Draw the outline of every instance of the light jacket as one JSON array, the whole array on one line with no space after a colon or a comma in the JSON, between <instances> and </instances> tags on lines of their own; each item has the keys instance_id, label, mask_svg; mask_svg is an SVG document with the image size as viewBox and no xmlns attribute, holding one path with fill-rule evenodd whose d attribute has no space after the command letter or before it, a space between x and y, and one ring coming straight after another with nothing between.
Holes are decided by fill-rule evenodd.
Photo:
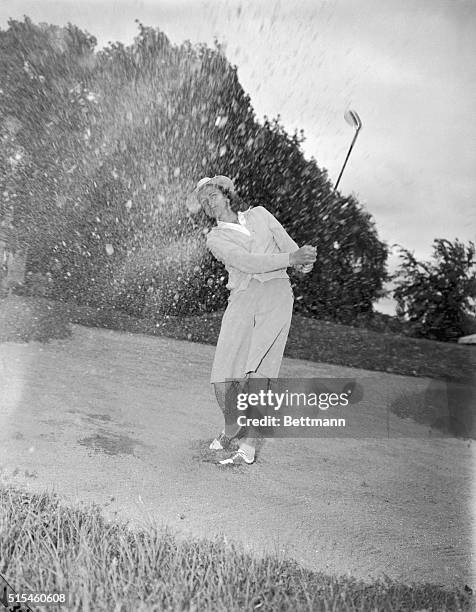
<instances>
[{"instance_id":1,"label":"light jacket","mask_svg":"<svg viewBox=\"0 0 476 612\"><path fill-rule=\"evenodd\" d=\"M275 278L288 278L286 270L289 265L289 253L298 250L298 246L275 217L261 205L248 210L244 214L246 226L250 231L251 236L233 229L224 227L215 227L207 234L207 247L216 258L224 264L228 274L227 288L233 293L247 288L252 277L262 282Z\"/></svg>"}]
</instances>

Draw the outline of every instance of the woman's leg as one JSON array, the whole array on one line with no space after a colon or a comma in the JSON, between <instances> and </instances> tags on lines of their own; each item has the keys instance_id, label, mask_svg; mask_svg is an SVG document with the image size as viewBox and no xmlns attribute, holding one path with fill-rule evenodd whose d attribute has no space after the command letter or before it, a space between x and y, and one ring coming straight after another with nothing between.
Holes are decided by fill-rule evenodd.
<instances>
[{"instance_id":1,"label":"woman's leg","mask_svg":"<svg viewBox=\"0 0 476 612\"><path fill-rule=\"evenodd\" d=\"M255 429L249 427L249 428L244 429L244 434L239 443L239 448L246 454L248 458L254 460L256 447L256 442L258 435ZM250 379L260 379L262 378L260 374L253 372L248 372L246 376L246 392L249 393L250 391ZM259 384L260 390L263 388L263 384ZM268 384L268 380L266 386L266 388Z\"/></svg>"},{"instance_id":2,"label":"woman's leg","mask_svg":"<svg viewBox=\"0 0 476 612\"><path fill-rule=\"evenodd\" d=\"M250 430L246 433L236 424L236 412L227 416L228 405L231 409L236 408L236 392L245 392L251 378L277 378L289 330L292 315L293 299L292 290L288 279L274 279L263 283L252 279L248 289L235 296L233 303L229 305L223 321L216 353L213 371L217 371L221 363L233 357L234 366L245 378L240 387L232 387L226 383L215 383L215 392L218 402L225 416L225 422L230 422L225 434L235 437L242 433L246 434L240 440L240 449L247 458L247 464L254 460L256 441L256 435L250 435ZM231 387L234 398L225 396ZM234 463L233 459L224 461Z\"/></svg>"},{"instance_id":3,"label":"woman's leg","mask_svg":"<svg viewBox=\"0 0 476 612\"><path fill-rule=\"evenodd\" d=\"M239 434L241 429L236 422L237 417L236 412L231 412L232 407L236 405L236 396L240 389L239 384L244 377L244 370L248 355L254 321L254 301L255 290L252 286L231 296L223 317L214 358L211 375L211 381L214 386L215 395L225 420L225 435L229 438L235 437ZM221 435L211 442L210 448L218 450L223 448L220 439Z\"/></svg>"},{"instance_id":4,"label":"woman's leg","mask_svg":"<svg viewBox=\"0 0 476 612\"><path fill-rule=\"evenodd\" d=\"M217 342L211 373L211 382L214 383L245 378L245 368L248 357L252 332L254 325L254 292L251 287L233 296L226 309L222 319L219 336Z\"/></svg>"},{"instance_id":5,"label":"woman's leg","mask_svg":"<svg viewBox=\"0 0 476 612\"><path fill-rule=\"evenodd\" d=\"M242 429L237 423L236 404L236 394L242 390L242 381L232 381L228 382L219 382L213 383L217 401L224 417L225 425L224 431L227 438L233 438L238 436Z\"/></svg>"},{"instance_id":6,"label":"woman's leg","mask_svg":"<svg viewBox=\"0 0 476 612\"><path fill-rule=\"evenodd\" d=\"M277 279L263 283L259 288L259 298L257 302L258 306L254 319L254 325L246 371L247 380L255 378L263 379L263 383L258 383L259 390L264 387L264 378L267 380L266 391L269 387L270 379L278 377L291 322L294 298L289 280L285 279ZM254 459L257 433L248 431L240 441L240 447L249 457Z\"/></svg>"},{"instance_id":7,"label":"woman's leg","mask_svg":"<svg viewBox=\"0 0 476 612\"><path fill-rule=\"evenodd\" d=\"M288 279L274 279L261 284L257 301L257 306L254 318L254 326L245 369L247 375L251 374L263 378L278 378L292 317L294 297L290 283Z\"/></svg>"}]
</instances>

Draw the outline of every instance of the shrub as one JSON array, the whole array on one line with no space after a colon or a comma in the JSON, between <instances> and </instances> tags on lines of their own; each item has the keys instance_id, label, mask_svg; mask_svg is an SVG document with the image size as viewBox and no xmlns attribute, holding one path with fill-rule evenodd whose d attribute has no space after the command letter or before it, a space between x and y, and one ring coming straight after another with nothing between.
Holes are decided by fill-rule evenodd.
<instances>
[{"instance_id":1,"label":"shrub","mask_svg":"<svg viewBox=\"0 0 476 612\"><path fill-rule=\"evenodd\" d=\"M408 322L416 336L437 340L455 340L460 336L470 334L474 329L474 315L476 311L474 300L476 296L476 245L470 241L467 246L456 239L453 243L443 239L435 239L433 247L433 262L419 262L407 249L401 249L402 263L396 277L394 296L397 302L397 314L400 319Z\"/></svg>"}]
</instances>

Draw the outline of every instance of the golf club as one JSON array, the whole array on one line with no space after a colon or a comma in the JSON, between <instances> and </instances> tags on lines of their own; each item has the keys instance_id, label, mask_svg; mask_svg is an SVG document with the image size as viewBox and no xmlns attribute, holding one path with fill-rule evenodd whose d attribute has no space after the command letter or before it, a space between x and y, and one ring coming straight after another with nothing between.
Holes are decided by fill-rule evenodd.
<instances>
[{"instance_id":1,"label":"golf club","mask_svg":"<svg viewBox=\"0 0 476 612\"><path fill-rule=\"evenodd\" d=\"M357 138L359 132L362 126L362 123L359 116L356 111L350 110L345 112L344 117L346 121L350 125L355 129L355 134L351 144L342 168L336 183L334 187L334 191L336 191L348 160L353 147Z\"/></svg>"}]
</instances>

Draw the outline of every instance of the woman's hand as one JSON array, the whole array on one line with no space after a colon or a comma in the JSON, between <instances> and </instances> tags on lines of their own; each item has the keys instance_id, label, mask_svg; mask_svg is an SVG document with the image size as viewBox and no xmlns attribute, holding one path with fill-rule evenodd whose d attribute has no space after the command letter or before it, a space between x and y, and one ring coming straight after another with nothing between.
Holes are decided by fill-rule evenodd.
<instances>
[{"instance_id":1,"label":"woman's hand","mask_svg":"<svg viewBox=\"0 0 476 612\"><path fill-rule=\"evenodd\" d=\"M304 274L306 274L312 271L313 267L314 264L306 264L308 265L304 265L300 268L300 272Z\"/></svg>"},{"instance_id":2,"label":"woman's hand","mask_svg":"<svg viewBox=\"0 0 476 612\"><path fill-rule=\"evenodd\" d=\"M316 258L316 248L310 245L306 245L295 251L289 254L289 261L291 266L300 265L307 265L315 263Z\"/></svg>"},{"instance_id":3,"label":"woman's hand","mask_svg":"<svg viewBox=\"0 0 476 612\"><path fill-rule=\"evenodd\" d=\"M297 265L293 266L294 270L299 273L302 274L307 274L311 272L313 268L314 264L308 264L304 265Z\"/></svg>"}]
</instances>

